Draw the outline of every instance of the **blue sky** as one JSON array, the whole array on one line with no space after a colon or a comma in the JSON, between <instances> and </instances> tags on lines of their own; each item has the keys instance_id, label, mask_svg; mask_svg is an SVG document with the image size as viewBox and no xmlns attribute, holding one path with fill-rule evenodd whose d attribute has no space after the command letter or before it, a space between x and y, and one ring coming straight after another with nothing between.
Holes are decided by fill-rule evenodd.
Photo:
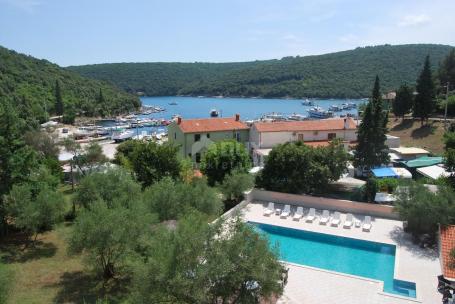
<instances>
[{"instance_id":1,"label":"blue sky","mask_svg":"<svg viewBox=\"0 0 455 304\"><path fill-rule=\"evenodd\" d=\"M455 44L455 0L382 0L378 1L364 0L209 0L132 0L126 1L110 0L0 0L0 45L40 58L44 58L64 66L108 62L179 61L187 62L202 61L219 62L279 58L287 56L320 54L335 51L350 49L360 46L383 44L428 43Z\"/></svg>"}]
</instances>

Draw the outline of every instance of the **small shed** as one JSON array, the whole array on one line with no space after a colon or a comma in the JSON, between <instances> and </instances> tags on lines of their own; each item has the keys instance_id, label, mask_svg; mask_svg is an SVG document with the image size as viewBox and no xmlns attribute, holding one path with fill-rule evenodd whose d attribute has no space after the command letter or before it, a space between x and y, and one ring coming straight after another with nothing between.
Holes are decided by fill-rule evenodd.
<instances>
[{"instance_id":1,"label":"small shed","mask_svg":"<svg viewBox=\"0 0 455 304\"><path fill-rule=\"evenodd\" d=\"M376 168L371 170L372 174L377 178L397 178L400 176L390 167L386 167L382 168Z\"/></svg>"},{"instance_id":2,"label":"small shed","mask_svg":"<svg viewBox=\"0 0 455 304\"><path fill-rule=\"evenodd\" d=\"M435 180L441 177L447 177L451 175L451 172L448 172L443 166L439 165L432 165L432 166L417 168L416 171L424 176Z\"/></svg>"},{"instance_id":3,"label":"small shed","mask_svg":"<svg viewBox=\"0 0 455 304\"><path fill-rule=\"evenodd\" d=\"M430 152L426 150L421 148L411 147L401 147L397 148L390 148L391 152L396 154L399 158L405 160L405 161L415 159L422 156L427 156L431 153Z\"/></svg>"},{"instance_id":4,"label":"small shed","mask_svg":"<svg viewBox=\"0 0 455 304\"><path fill-rule=\"evenodd\" d=\"M406 161L402 161L400 162L408 168L418 168L431 166L440 164L444 161L442 157L436 157L422 156L415 159Z\"/></svg>"}]
</instances>

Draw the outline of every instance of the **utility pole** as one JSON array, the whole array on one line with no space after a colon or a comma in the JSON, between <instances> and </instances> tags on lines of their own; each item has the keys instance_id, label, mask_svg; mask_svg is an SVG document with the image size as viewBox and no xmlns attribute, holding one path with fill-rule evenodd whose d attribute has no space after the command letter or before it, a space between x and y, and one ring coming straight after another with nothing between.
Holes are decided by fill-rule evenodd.
<instances>
[{"instance_id":1,"label":"utility pole","mask_svg":"<svg viewBox=\"0 0 455 304\"><path fill-rule=\"evenodd\" d=\"M447 117L448 103L449 87L450 83L448 80L446 87L446 101L445 106L444 123L444 129L447 130Z\"/></svg>"}]
</instances>

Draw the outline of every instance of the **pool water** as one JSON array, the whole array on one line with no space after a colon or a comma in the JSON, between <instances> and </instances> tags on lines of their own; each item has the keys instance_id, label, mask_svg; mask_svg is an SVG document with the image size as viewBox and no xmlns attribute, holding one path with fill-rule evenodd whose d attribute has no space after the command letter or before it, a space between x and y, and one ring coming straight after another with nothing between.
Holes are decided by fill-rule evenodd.
<instances>
[{"instance_id":1,"label":"pool water","mask_svg":"<svg viewBox=\"0 0 455 304\"><path fill-rule=\"evenodd\" d=\"M270 225L250 222L255 228L260 233L267 236L271 245L278 244L281 259L285 261L352 275L359 276L382 281L384 282L384 292L415 298L416 296L416 285L412 282L403 281L394 279L394 271L396 247L392 245L349 238Z\"/></svg>"}]
</instances>

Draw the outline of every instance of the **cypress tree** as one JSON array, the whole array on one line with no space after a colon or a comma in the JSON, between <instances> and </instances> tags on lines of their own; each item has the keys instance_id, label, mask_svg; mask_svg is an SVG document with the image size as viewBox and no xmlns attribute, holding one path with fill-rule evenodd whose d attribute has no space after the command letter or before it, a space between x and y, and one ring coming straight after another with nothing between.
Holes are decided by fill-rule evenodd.
<instances>
[{"instance_id":1,"label":"cypress tree","mask_svg":"<svg viewBox=\"0 0 455 304\"><path fill-rule=\"evenodd\" d=\"M97 101L98 101L99 106L102 106L103 105L105 101L102 91L102 89L100 88L98 97Z\"/></svg>"},{"instance_id":2,"label":"cypress tree","mask_svg":"<svg viewBox=\"0 0 455 304\"><path fill-rule=\"evenodd\" d=\"M413 105L413 93L410 87L403 83L397 91L396 97L394 101L392 106L392 110L395 116L404 118L405 114L409 113Z\"/></svg>"},{"instance_id":3,"label":"cypress tree","mask_svg":"<svg viewBox=\"0 0 455 304\"><path fill-rule=\"evenodd\" d=\"M379 77L377 75L376 78L371 99L366 106L362 119L357 131L358 139L358 144L354 153L354 166L363 169L370 169L388 162L389 158L387 151L387 146L385 145L387 129L388 115L383 109L383 106L380 91Z\"/></svg>"},{"instance_id":4,"label":"cypress tree","mask_svg":"<svg viewBox=\"0 0 455 304\"><path fill-rule=\"evenodd\" d=\"M451 89L455 87L455 49L454 47L449 53L445 59L444 59L439 68L439 78L442 85L446 85L449 81Z\"/></svg>"},{"instance_id":5,"label":"cypress tree","mask_svg":"<svg viewBox=\"0 0 455 304\"><path fill-rule=\"evenodd\" d=\"M430 66L430 60L427 54L425 61L424 67L417 81L416 90L418 94L415 98L413 109L413 117L420 118L422 126L424 121L424 120L428 120L429 115L434 111L436 105L434 99L435 90Z\"/></svg>"},{"instance_id":6,"label":"cypress tree","mask_svg":"<svg viewBox=\"0 0 455 304\"><path fill-rule=\"evenodd\" d=\"M60 84L58 80L56 80L55 89L55 111L56 115L63 115L64 110L63 101L62 97L61 92Z\"/></svg>"}]
</instances>

